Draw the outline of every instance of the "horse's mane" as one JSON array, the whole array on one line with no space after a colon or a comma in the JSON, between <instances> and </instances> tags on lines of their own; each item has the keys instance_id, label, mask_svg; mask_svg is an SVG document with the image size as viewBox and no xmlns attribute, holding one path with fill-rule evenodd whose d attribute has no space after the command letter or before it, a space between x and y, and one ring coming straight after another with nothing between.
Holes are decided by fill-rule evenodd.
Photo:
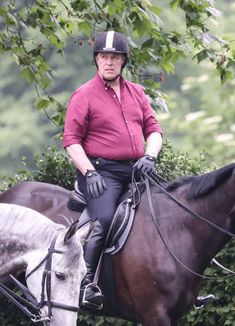
<instances>
[{"instance_id":1,"label":"horse's mane","mask_svg":"<svg viewBox=\"0 0 235 326\"><path fill-rule=\"evenodd\" d=\"M201 197L207 194L208 194L214 190L221 184L227 180L232 174L235 168L235 163L226 166L208 173L202 174L203 175L184 177L180 178L177 180L170 183L167 187L167 191L171 192L172 191L180 187L189 183L191 184L187 194L187 199L192 199Z\"/></svg>"}]
</instances>

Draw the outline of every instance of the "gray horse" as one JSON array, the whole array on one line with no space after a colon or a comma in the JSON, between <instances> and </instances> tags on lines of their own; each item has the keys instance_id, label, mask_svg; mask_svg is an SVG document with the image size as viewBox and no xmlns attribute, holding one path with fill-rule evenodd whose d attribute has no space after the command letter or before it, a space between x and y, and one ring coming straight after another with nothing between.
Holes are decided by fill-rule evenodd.
<instances>
[{"instance_id":1,"label":"gray horse","mask_svg":"<svg viewBox=\"0 0 235 326\"><path fill-rule=\"evenodd\" d=\"M57 326L75 326L77 319L77 312L75 308L78 308L80 284L86 272L86 268L83 256L83 251L82 244L86 239L90 231L90 226L85 226L77 232L76 224L72 224L68 229L63 225L54 223L43 215L31 209L13 204L6 204L0 203L0 282L5 284L8 283L10 273L16 276L25 271L27 287L39 303L41 299L41 295L45 296L45 305L40 309L39 314L44 325ZM49 255L51 260L50 285L45 279L45 288L41 286L44 273ZM57 303L57 307L53 307L53 303ZM50 289L49 293L47 288L49 284ZM51 307L51 314L48 313ZM52 304L50 308L48 302Z\"/></svg>"}]
</instances>

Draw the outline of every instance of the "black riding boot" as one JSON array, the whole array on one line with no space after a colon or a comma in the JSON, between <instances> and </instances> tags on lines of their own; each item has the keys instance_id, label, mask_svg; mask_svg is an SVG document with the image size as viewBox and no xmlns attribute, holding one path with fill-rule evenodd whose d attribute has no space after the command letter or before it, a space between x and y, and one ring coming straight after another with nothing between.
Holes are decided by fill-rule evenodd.
<instances>
[{"instance_id":1,"label":"black riding boot","mask_svg":"<svg viewBox=\"0 0 235 326\"><path fill-rule=\"evenodd\" d=\"M101 309L103 305L104 298L102 293L97 285L93 283L96 270L99 259L104 248L105 237L105 233L103 228L101 224L96 220L94 229L89 240L86 245L85 250L84 256L86 264L87 269L87 273L81 284L80 297L80 306L92 309Z\"/></svg>"}]
</instances>

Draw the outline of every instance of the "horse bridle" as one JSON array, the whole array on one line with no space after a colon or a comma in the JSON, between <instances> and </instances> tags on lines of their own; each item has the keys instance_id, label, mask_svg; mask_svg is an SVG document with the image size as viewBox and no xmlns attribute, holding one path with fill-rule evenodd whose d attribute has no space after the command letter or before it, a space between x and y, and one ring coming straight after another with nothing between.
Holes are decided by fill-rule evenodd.
<instances>
[{"instance_id":1,"label":"horse bridle","mask_svg":"<svg viewBox=\"0 0 235 326\"><path fill-rule=\"evenodd\" d=\"M52 307L75 312L79 312L79 307L72 306L52 301L51 298L51 276L52 260L52 256L54 253L61 254L64 252L63 251L55 249L55 245L57 238L57 233L53 239L48 249L48 253L38 265L31 271L26 275L26 279L31 275L45 262L45 267L43 272L41 284L41 298L39 303L34 296L27 287L22 284L22 283L10 274L10 278L21 291L22 295L19 295L1 283L0 284L0 292L2 293L22 311L34 322L49 322L52 318ZM47 314L48 315L42 316L40 312L45 305L48 309ZM33 314L28 308L29 308L35 311ZM45 292L47 295L47 300L45 300ZM21 296L24 295L25 298Z\"/></svg>"}]
</instances>

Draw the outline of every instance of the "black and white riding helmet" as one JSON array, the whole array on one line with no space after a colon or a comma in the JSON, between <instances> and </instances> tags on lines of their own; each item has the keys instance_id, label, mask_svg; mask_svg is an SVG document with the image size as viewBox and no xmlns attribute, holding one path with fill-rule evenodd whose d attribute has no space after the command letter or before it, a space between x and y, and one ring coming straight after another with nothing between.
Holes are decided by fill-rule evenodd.
<instances>
[{"instance_id":1,"label":"black and white riding helmet","mask_svg":"<svg viewBox=\"0 0 235 326\"><path fill-rule=\"evenodd\" d=\"M128 42L125 36L121 33L114 31L109 31L105 32L101 32L96 35L95 40L93 51L94 57L95 58L98 53L102 53L106 52L111 53L120 53L124 54L126 58L122 66L122 70L124 68L126 64L128 59L129 49Z\"/></svg>"}]
</instances>

